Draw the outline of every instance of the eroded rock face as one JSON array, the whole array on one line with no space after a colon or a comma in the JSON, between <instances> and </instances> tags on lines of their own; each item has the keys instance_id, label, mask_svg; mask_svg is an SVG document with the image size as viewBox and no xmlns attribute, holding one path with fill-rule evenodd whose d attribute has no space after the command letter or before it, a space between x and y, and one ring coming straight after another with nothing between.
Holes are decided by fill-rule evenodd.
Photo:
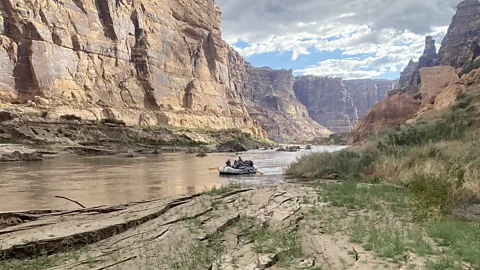
<instances>
[{"instance_id":1,"label":"eroded rock face","mask_svg":"<svg viewBox=\"0 0 480 270\"><path fill-rule=\"evenodd\" d=\"M6 0L0 3L4 22L0 31L0 90L0 101L16 99L30 102L39 100L41 104L34 103L39 109L48 110L50 119L71 113L87 120L118 119L125 121L127 125L165 125L216 129L237 128L265 138L267 134L276 139L287 138L297 140L329 135L330 131L315 123L309 116L305 108L295 98L291 86L294 81L290 71L256 70L222 40L220 22L221 13L214 0L165 1L131 0L102 1L96 0L52 1Z\"/></svg>"},{"instance_id":2,"label":"eroded rock face","mask_svg":"<svg viewBox=\"0 0 480 270\"><path fill-rule=\"evenodd\" d=\"M455 72L454 68L450 66L436 66L438 67L423 68L419 71L422 83L420 90L421 95L422 99L422 107L430 106L434 104L437 96L442 90L459 80L458 76Z\"/></svg>"},{"instance_id":3,"label":"eroded rock face","mask_svg":"<svg viewBox=\"0 0 480 270\"><path fill-rule=\"evenodd\" d=\"M341 78L322 77L310 76L301 76L296 78L294 85L295 96L306 106L311 117L316 121L322 125L337 133L342 133L351 132L358 122L358 114L352 98L346 89Z\"/></svg>"},{"instance_id":4,"label":"eroded rock face","mask_svg":"<svg viewBox=\"0 0 480 270\"><path fill-rule=\"evenodd\" d=\"M480 56L480 2L477 0L463 0L457 7L457 12L453 18L447 33L442 42L442 45L439 51L439 59L442 65L449 65L458 68L463 67L467 62L471 61Z\"/></svg>"},{"instance_id":5,"label":"eroded rock face","mask_svg":"<svg viewBox=\"0 0 480 270\"><path fill-rule=\"evenodd\" d=\"M372 107L387 97L387 93L395 88L396 82L389 80L376 80L367 79L363 80L345 80L343 81L345 89L347 90L350 95L357 110L359 120L363 119L365 115L369 112Z\"/></svg>"},{"instance_id":6,"label":"eroded rock face","mask_svg":"<svg viewBox=\"0 0 480 270\"><path fill-rule=\"evenodd\" d=\"M266 67L262 68L252 67L250 63L246 62L235 50L230 49L228 57L230 80L228 86L236 91L231 92L244 103L249 114L266 132L269 138L281 142L296 140L307 141L317 137L326 137L332 132L314 121L310 116L304 105L297 99L293 90L293 86L294 78L292 74L292 70L274 70Z\"/></svg>"},{"instance_id":7,"label":"eroded rock face","mask_svg":"<svg viewBox=\"0 0 480 270\"><path fill-rule=\"evenodd\" d=\"M416 74L418 70L418 62L417 62L412 59L411 59L408 64L400 74L399 85L399 90L402 92L408 92L413 88L417 86L419 82L418 82Z\"/></svg>"},{"instance_id":8,"label":"eroded rock face","mask_svg":"<svg viewBox=\"0 0 480 270\"><path fill-rule=\"evenodd\" d=\"M414 117L420 108L420 103L407 94L395 94L388 97L380 103L376 104L373 108L359 124L356 128L354 136L354 142L364 140L368 135L377 133L395 124L403 124Z\"/></svg>"},{"instance_id":9,"label":"eroded rock face","mask_svg":"<svg viewBox=\"0 0 480 270\"><path fill-rule=\"evenodd\" d=\"M422 68L427 67L431 67L439 65L438 56L436 50L435 41L432 36L427 36L425 39L425 47L423 55L419 58L418 62L414 62L412 58L405 69L401 72L399 82L399 88L400 92L413 94L418 93L421 83L421 79L419 71Z\"/></svg>"},{"instance_id":10,"label":"eroded rock face","mask_svg":"<svg viewBox=\"0 0 480 270\"><path fill-rule=\"evenodd\" d=\"M0 4L3 16L3 22L0 32L0 54L2 63L0 73L0 100L16 98L24 101L38 97L45 101L42 106L50 111L52 116L73 113L86 119L97 120L104 118L122 119L129 125L147 125L164 124L190 127L225 128L239 128L263 137L262 130L249 116L242 102L229 86L228 47L221 38L219 9L213 0L194 0L181 2L172 0L158 2L145 0L137 1L124 0L110 1L87 0L67 1L47 1L7 0Z\"/></svg>"},{"instance_id":11,"label":"eroded rock face","mask_svg":"<svg viewBox=\"0 0 480 270\"><path fill-rule=\"evenodd\" d=\"M294 77L291 70L273 70L269 68L257 68L249 67L247 70L246 91L245 96L248 109L250 115L259 122L261 126L265 129L269 137L279 142L283 142L293 138L298 138L304 141L310 140L316 137L326 137L332 132L316 122L311 118L305 106L297 100L293 88Z\"/></svg>"}]
</instances>

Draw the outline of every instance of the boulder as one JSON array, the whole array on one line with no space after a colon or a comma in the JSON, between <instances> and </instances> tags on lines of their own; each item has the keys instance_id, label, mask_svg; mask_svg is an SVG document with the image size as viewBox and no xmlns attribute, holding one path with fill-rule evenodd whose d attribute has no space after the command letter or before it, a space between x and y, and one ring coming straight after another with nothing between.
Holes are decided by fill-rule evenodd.
<instances>
[{"instance_id":1,"label":"boulder","mask_svg":"<svg viewBox=\"0 0 480 270\"><path fill-rule=\"evenodd\" d=\"M4 162L23 161L41 161L44 159L43 158L42 154L36 152L30 153L26 152L22 153L19 151L13 151L15 152L1 154L0 158L0 162Z\"/></svg>"},{"instance_id":2,"label":"boulder","mask_svg":"<svg viewBox=\"0 0 480 270\"><path fill-rule=\"evenodd\" d=\"M459 78L455 71L453 67L449 66L438 66L434 67L421 68L419 72L420 72L421 84L420 91L422 99L422 108L435 103L435 99L439 93L450 85L453 84L459 80Z\"/></svg>"},{"instance_id":3,"label":"boulder","mask_svg":"<svg viewBox=\"0 0 480 270\"><path fill-rule=\"evenodd\" d=\"M133 157L138 157L138 154L132 151L130 151L124 156L126 157L135 158Z\"/></svg>"},{"instance_id":4,"label":"boulder","mask_svg":"<svg viewBox=\"0 0 480 270\"><path fill-rule=\"evenodd\" d=\"M43 98L39 96L35 96L34 99L36 104L38 105L45 106L50 105L50 101L47 99Z\"/></svg>"},{"instance_id":5,"label":"boulder","mask_svg":"<svg viewBox=\"0 0 480 270\"><path fill-rule=\"evenodd\" d=\"M223 152L242 152L247 151L247 150L246 146L236 141L230 141L217 145L217 150Z\"/></svg>"},{"instance_id":6,"label":"boulder","mask_svg":"<svg viewBox=\"0 0 480 270\"><path fill-rule=\"evenodd\" d=\"M8 121L13 119L14 117L11 112L5 111L0 111L0 122L3 122Z\"/></svg>"},{"instance_id":7,"label":"boulder","mask_svg":"<svg viewBox=\"0 0 480 270\"><path fill-rule=\"evenodd\" d=\"M67 115L62 115L59 117L61 120L74 121L78 121L82 120L82 118L78 116L71 114L65 114Z\"/></svg>"}]
</instances>

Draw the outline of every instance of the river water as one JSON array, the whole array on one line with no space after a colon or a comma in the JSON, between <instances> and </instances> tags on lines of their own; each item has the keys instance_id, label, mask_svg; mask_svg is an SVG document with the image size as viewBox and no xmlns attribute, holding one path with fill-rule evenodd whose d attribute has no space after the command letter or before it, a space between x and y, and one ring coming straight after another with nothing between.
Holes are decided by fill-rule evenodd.
<instances>
[{"instance_id":1,"label":"river water","mask_svg":"<svg viewBox=\"0 0 480 270\"><path fill-rule=\"evenodd\" d=\"M240 154L244 160L253 160L258 168L265 175L235 176L220 176L217 171L210 171L209 168L223 166L227 158L232 161L239 157L233 153L214 153L202 158L197 157L193 154L179 153L171 153L154 156L142 156L134 158L127 158L122 156L104 157L78 156L61 156L46 158L43 162L35 163L8 163L0 164L0 211L6 211L36 209L74 209L79 207L75 204L54 196L64 196L77 201L88 207L103 205L114 205L136 201L168 197L183 194L191 194L230 182L236 182L252 185L261 185L284 181L283 173L285 167L300 156L311 152L304 150L297 153L255 150ZM338 146L316 146L311 151L335 151L345 148Z\"/></svg>"}]
</instances>

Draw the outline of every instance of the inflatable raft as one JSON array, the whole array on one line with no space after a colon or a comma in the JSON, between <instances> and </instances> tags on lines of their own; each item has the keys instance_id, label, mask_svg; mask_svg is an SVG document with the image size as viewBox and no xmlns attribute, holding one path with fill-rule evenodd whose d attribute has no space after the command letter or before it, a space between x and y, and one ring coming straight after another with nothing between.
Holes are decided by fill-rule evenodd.
<instances>
[{"instance_id":1,"label":"inflatable raft","mask_svg":"<svg viewBox=\"0 0 480 270\"><path fill-rule=\"evenodd\" d=\"M255 174L257 173L257 169L253 167L248 167L234 168L226 166L224 167L219 168L219 173L222 175L238 175L251 174Z\"/></svg>"}]
</instances>

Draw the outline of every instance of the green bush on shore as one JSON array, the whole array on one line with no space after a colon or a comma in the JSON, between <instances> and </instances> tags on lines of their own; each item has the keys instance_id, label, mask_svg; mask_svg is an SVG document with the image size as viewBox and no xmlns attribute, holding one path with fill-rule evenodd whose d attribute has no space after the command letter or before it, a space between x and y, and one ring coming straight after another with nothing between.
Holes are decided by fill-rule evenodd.
<instances>
[{"instance_id":1,"label":"green bush on shore","mask_svg":"<svg viewBox=\"0 0 480 270\"><path fill-rule=\"evenodd\" d=\"M353 176L359 174L371 166L376 157L359 151L342 150L344 151L329 153L313 153L309 155L302 156L298 161L290 165L286 173L291 176L299 178L325 178L333 174L343 177Z\"/></svg>"}]
</instances>

